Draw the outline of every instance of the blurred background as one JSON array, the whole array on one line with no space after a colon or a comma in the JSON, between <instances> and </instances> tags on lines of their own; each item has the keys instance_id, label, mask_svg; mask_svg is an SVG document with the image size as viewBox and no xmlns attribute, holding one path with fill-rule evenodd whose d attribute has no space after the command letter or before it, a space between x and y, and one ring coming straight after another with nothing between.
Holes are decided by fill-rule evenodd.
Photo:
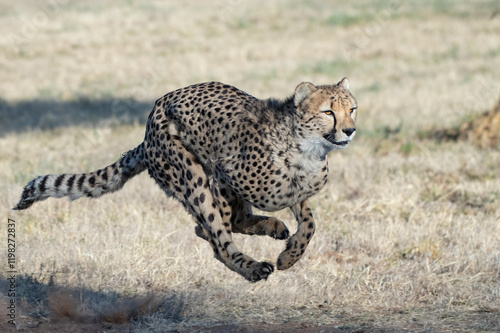
<instances>
[{"instance_id":1,"label":"blurred background","mask_svg":"<svg viewBox=\"0 0 500 333\"><path fill-rule=\"evenodd\" d=\"M106 311L128 297L152 293L161 300L145 314L137 316L138 302L125 314L126 329L145 332L204 328L222 324L221 333L245 324L249 331L298 330L304 325L346 331L500 331L500 289L500 149L500 4L497 0L253 1L236 0L182 1L142 1L0 0L0 205L4 222L8 217L17 221L19 268L18 289L25 317L19 319L20 327L47 327L55 317L79 318L57 309L69 308L92 315ZM143 140L146 119L156 99L173 90L199 82L214 80L231 84L259 98L288 98L301 81L330 85L348 76L352 92L358 99L357 137L347 150L331 153L329 186L311 200L319 229L302 260L292 270L276 272L267 282L249 284L213 259L209 245L194 236L192 220L174 200L167 199L145 173L133 179L121 192L96 200L83 199L71 204L64 200L47 200L24 212L11 212L26 183L40 174L91 171L109 164ZM285 245L270 239L235 235L237 245L257 259L274 261ZM288 212L275 213L293 229L295 222ZM62 294L50 297L53 286L63 288Z\"/></svg>"},{"instance_id":2,"label":"blurred background","mask_svg":"<svg viewBox=\"0 0 500 333\"><path fill-rule=\"evenodd\" d=\"M1 24L0 92L3 131L14 130L16 126L51 127L73 122L102 120L102 116L117 118L136 117L143 121L154 100L174 89L198 82L216 80L234 85L260 98L289 96L298 82L309 81L318 84L334 83L347 76L360 103L360 134L384 126L400 126L411 131L437 123L452 125L468 114L491 107L500 94L499 4L493 0L471 1L272 1L215 0L203 2L137 1L84 1L55 0L45 1L0 2ZM11 115L26 115L21 124L12 122ZM76 107L78 115L71 113Z\"/></svg>"}]
</instances>

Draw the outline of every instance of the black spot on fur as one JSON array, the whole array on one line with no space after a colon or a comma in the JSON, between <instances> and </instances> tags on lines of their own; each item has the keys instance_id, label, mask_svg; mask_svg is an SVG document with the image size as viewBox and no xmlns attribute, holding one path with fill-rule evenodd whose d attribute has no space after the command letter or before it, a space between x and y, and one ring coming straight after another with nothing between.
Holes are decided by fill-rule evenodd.
<instances>
[{"instance_id":1,"label":"black spot on fur","mask_svg":"<svg viewBox=\"0 0 500 333\"><path fill-rule=\"evenodd\" d=\"M108 174L106 169L104 169L102 175L102 179L105 181L109 180L108 179Z\"/></svg>"}]
</instances>

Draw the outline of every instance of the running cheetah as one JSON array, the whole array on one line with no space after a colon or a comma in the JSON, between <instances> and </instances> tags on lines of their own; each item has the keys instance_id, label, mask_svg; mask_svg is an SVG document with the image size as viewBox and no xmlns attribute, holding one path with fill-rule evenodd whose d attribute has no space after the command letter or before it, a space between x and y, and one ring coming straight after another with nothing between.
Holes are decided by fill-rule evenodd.
<instances>
[{"instance_id":1,"label":"running cheetah","mask_svg":"<svg viewBox=\"0 0 500 333\"><path fill-rule=\"evenodd\" d=\"M49 197L68 197L72 200L85 196L94 198L121 189L127 180L147 169L149 174L167 194L179 200L196 221L195 233L210 243L217 259L252 283L267 278L274 270L273 263L257 261L239 251L232 239L232 232L253 235L266 235L279 239L287 239L286 249L278 256L276 265L279 270L288 269L300 259L315 231L315 225L308 198L319 192L327 182L328 168L327 154L332 150L345 148L357 133L355 127L357 103L349 90L349 80L345 77L338 84L317 86L307 82L297 85L294 95L282 101L276 99L260 100L232 86L216 82L200 83L176 90L157 100L148 119L144 141L113 164L97 171L83 174L46 175L35 178L25 187L19 202L14 209L21 210ZM289 207L298 221L298 231L290 237L286 225L277 218L253 215L252 207L271 212Z\"/></svg>"}]
</instances>

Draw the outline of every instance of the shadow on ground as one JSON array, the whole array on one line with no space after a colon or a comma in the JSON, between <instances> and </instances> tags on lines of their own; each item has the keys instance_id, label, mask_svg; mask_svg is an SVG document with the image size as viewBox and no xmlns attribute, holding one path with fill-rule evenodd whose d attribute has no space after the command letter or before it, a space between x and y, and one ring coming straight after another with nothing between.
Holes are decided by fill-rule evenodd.
<instances>
[{"instance_id":1,"label":"shadow on ground","mask_svg":"<svg viewBox=\"0 0 500 333\"><path fill-rule=\"evenodd\" d=\"M70 328L73 333L77 332L100 331L104 329L110 332L120 332L143 318L152 315L156 315L173 324L182 322L186 297L175 291L159 292L153 292L140 296L130 297L111 291L95 291L84 288L72 288L55 285L52 278L47 282L41 282L35 277L27 275L17 275L15 279L15 305L14 318L2 319L0 323L0 332L24 330L35 332L66 332ZM1 307L8 316L12 298L6 298L6 293L0 299ZM1 276L0 289L6 291L13 287L8 277ZM15 326L7 321L15 318Z\"/></svg>"},{"instance_id":2,"label":"shadow on ground","mask_svg":"<svg viewBox=\"0 0 500 333\"><path fill-rule=\"evenodd\" d=\"M410 332L402 329L383 329L371 327L364 324L333 326L319 326L302 323L298 320L293 322L278 324L257 323L240 325L236 323L220 324L225 322L224 318L210 318L211 325L196 325L197 320L191 324L189 318L184 318L184 313L189 310L189 304L194 301L189 294L173 291L151 293L138 297L124 296L112 291L95 291L84 288L74 288L58 286L51 277L49 282L41 282L35 277L27 275L18 275L15 279L15 325L8 322L9 318L0 321L0 332L28 331L38 333L47 332L56 333L69 332L76 333L105 331L109 333L137 331L186 333L191 332L210 332L214 333L241 332L249 333L268 332L314 333L319 332L344 333L361 332ZM8 277L0 276L0 290L7 290L11 287ZM11 300L4 294L0 299L0 307L8 311ZM149 316L154 316L154 321L147 320ZM199 318L203 322L208 318Z\"/></svg>"},{"instance_id":3,"label":"shadow on ground","mask_svg":"<svg viewBox=\"0 0 500 333\"><path fill-rule=\"evenodd\" d=\"M161 291L155 290L139 296L122 295L113 291L95 291L81 287L76 288L60 286L53 282L52 276L48 281L41 281L32 275L18 275L15 279L15 314L16 326L8 323L9 306L11 299L4 294L0 296L0 308L4 309L4 317L0 322L0 332L9 332L28 331L36 333L49 332L55 333L70 332L74 333L93 332L174 332L178 333L199 332L223 333L230 332L242 332L246 333L271 332L307 333L326 332L336 333L401 332L464 331L498 332L499 318L497 313L470 311L446 313L442 311L405 313L389 315L385 325L370 320L368 314L358 313L356 317L342 316L336 318L337 324L317 325L308 323L299 316L292 321L276 324L259 322L251 323L228 323L226 318L203 318L189 314L191 306L200 299L194 294L172 290ZM0 290L7 291L11 288L8 276L0 275ZM448 318L452 321L442 321Z\"/></svg>"},{"instance_id":4,"label":"shadow on ground","mask_svg":"<svg viewBox=\"0 0 500 333\"><path fill-rule=\"evenodd\" d=\"M75 100L69 101L50 100L40 99L10 103L0 99L0 137L15 132L20 133L36 129L45 130L49 130L71 126L91 126L132 124L136 123L145 124L147 118L154 105L154 101L147 102L128 99L93 99L85 97L81 97Z\"/></svg>"}]
</instances>

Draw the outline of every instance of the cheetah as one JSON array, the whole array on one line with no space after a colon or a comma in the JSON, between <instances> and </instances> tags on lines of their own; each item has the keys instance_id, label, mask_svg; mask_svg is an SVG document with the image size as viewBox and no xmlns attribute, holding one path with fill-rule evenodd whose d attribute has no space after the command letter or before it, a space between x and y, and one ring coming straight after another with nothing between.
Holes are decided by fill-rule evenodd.
<instances>
[{"instance_id":1,"label":"cheetah","mask_svg":"<svg viewBox=\"0 0 500 333\"><path fill-rule=\"evenodd\" d=\"M357 102L349 90L349 80L345 78L336 84L316 86L308 82L300 83L292 96L284 100L272 99L258 99L232 86L217 82L195 84L169 93L157 100L148 118L144 142L127 152L116 162L102 169L88 173L38 176L25 186L20 201L14 209L21 210L49 197L69 197L70 201L85 196L93 198L121 189L127 180L146 170L166 194L177 199L194 218L196 235L209 242L216 258L230 269L252 282L268 278L274 271L274 264L267 262L260 262L239 251L232 239L232 233L263 235L286 241L286 247L275 262L278 270L288 269L301 258L315 231L315 224L308 199L320 191L326 184L329 169L327 155L332 150L346 148L356 133ZM297 232L291 236L286 225L280 219L252 214L252 207L269 212L290 208L298 224Z\"/></svg>"}]
</instances>

